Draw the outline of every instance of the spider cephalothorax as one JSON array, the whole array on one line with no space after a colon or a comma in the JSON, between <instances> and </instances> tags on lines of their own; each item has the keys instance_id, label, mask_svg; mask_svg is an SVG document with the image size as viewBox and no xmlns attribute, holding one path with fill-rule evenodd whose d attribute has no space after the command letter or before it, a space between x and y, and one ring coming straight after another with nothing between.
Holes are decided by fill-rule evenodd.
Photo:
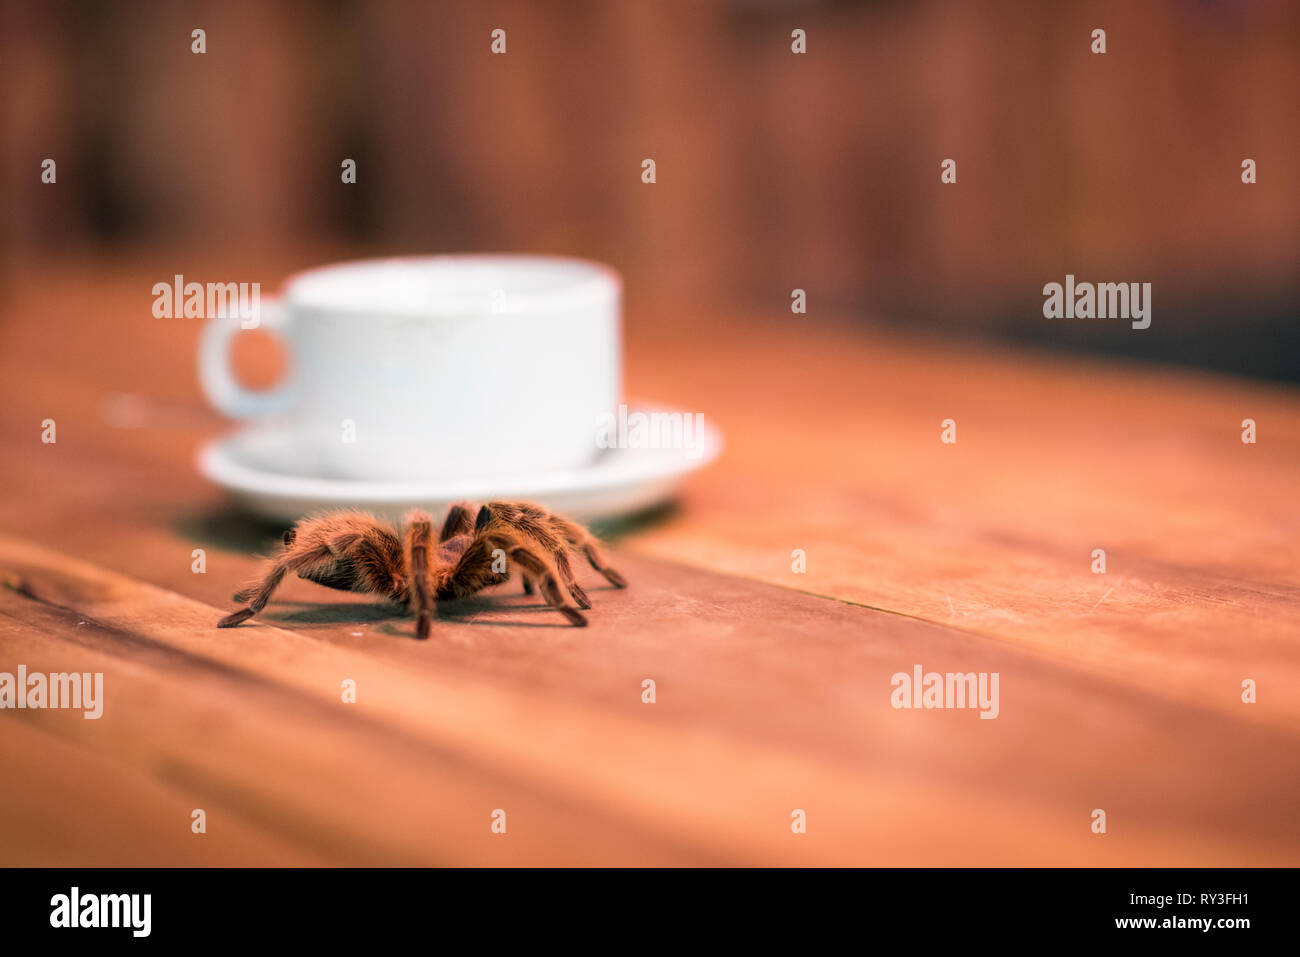
<instances>
[{"instance_id":1,"label":"spider cephalothorax","mask_svg":"<svg viewBox=\"0 0 1300 957\"><path fill-rule=\"evenodd\" d=\"M466 502L452 506L435 542L431 517L420 509L410 512L399 531L367 514L342 512L303 519L283 535L283 547L265 576L235 593L234 600L248 605L218 621L218 627L233 627L261 612L288 571L331 588L384 595L396 602L408 604L417 615L417 637L427 639L436 601L467 597L488 586L506 582L512 569L519 570L525 593L531 594L535 583L546 601L574 625L586 625L586 617L566 600L566 594L580 609L592 607L574 575L567 551L580 551L615 587L626 588L625 578L606 564L592 535L581 526L530 503L496 501L477 509Z\"/></svg>"}]
</instances>

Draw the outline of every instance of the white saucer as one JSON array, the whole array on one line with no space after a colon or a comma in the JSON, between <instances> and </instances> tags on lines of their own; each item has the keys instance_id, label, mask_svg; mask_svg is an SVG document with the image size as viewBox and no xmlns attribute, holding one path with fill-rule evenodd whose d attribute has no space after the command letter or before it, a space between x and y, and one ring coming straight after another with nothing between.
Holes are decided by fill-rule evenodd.
<instances>
[{"instance_id":1,"label":"white saucer","mask_svg":"<svg viewBox=\"0 0 1300 957\"><path fill-rule=\"evenodd\" d=\"M232 494L248 510L277 522L290 523L311 512L356 507L396 522L411 507L420 507L436 514L454 502L511 499L534 501L585 522L616 517L648 508L669 500L686 475L714 460L723 448L721 432L704 419L692 448L616 448L603 450L599 458L587 467L525 476L476 479L401 481L375 481L320 477L326 469L315 467L317 458L286 423L259 423L205 445L196 460L200 473ZM665 407L634 404L628 412L671 412Z\"/></svg>"}]
</instances>

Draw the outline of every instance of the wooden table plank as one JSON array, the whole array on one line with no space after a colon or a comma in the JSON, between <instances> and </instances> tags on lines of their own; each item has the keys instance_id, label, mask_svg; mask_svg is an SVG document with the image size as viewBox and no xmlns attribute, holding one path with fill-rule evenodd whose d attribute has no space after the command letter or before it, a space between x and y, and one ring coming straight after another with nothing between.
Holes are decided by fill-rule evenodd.
<instances>
[{"instance_id":1,"label":"wooden table plank","mask_svg":"<svg viewBox=\"0 0 1300 957\"><path fill-rule=\"evenodd\" d=\"M8 719L0 738L0 760L7 782L0 791L0 866L78 866L105 867L139 864L166 866L312 866L327 862L264 828L257 828L238 816L221 814L206 796L151 777L97 749L77 746L76 742L38 726L47 718L43 714L39 723ZM210 812L211 836L193 834L190 826L192 810L198 806ZM0 616L0 647L9 652L4 619ZM58 715L61 721L82 721L81 715Z\"/></svg>"},{"instance_id":2,"label":"wooden table plank","mask_svg":"<svg viewBox=\"0 0 1300 957\"><path fill-rule=\"evenodd\" d=\"M630 382L715 417L728 431L725 458L690 484L684 505L689 520L647 530L628 545L637 551L897 612L1011 641L1142 688L1238 714L1242 678L1256 679L1262 695L1247 717L1279 727L1300 728L1300 502L1300 391L1290 388L1145 367L953 347L941 342L856 332L796 316L762 323L721 315L672 344L662 324L642 323L629 338ZM1242 444L1240 422L1249 416L1259 423L1259 444ZM957 421L957 444L940 443L941 421ZM806 574L792 572L792 550L807 552ZM1095 548L1106 550L1106 574L1091 572Z\"/></svg>"},{"instance_id":3,"label":"wooden table plank","mask_svg":"<svg viewBox=\"0 0 1300 957\"><path fill-rule=\"evenodd\" d=\"M193 793L311 853L342 863L481 861L840 863L1104 862L1290 860L1300 857L1300 840L1279 830L1281 809L1293 806L1300 784L1268 756L1295 747L1295 739L1201 709L1171 705L1037 660L1005 643L977 642L954 630L747 582L637 560L627 568L640 587L624 592L597 590L591 628L518 627L519 616L478 601L438 625L439 641L422 644L383 624L353 642L329 643L267 624L220 633L211 627L218 609L16 540L0 540L0 573L6 577L4 655L34 668L104 670L110 694L104 719L92 723L56 713L28 714L40 727ZM889 706L890 675L915 660L952 670L998 670L1006 707L994 722L971 712L902 713ZM1087 814L1103 805L1126 838L1112 842L1091 839ZM492 844L488 816L499 805L508 808L511 840ZM792 808L808 810L816 826L805 842L788 831ZM357 705L337 700L343 677L358 681ZM641 677L658 681L658 703L640 703ZM351 607L342 604L334 630L350 627ZM1029 828L1034 847L1011 840Z\"/></svg>"}]
</instances>

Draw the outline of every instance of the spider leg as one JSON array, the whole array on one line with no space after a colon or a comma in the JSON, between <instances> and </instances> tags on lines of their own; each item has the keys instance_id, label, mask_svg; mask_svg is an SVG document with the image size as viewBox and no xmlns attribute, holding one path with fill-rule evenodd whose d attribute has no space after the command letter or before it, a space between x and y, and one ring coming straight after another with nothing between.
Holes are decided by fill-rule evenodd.
<instances>
[{"instance_id":1,"label":"spider leg","mask_svg":"<svg viewBox=\"0 0 1300 957\"><path fill-rule=\"evenodd\" d=\"M410 587L411 605L417 613L416 636L420 639L427 639L430 631L434 604L434 595L429 573L429 556L432 528L430 517L425 512L413 512L409 520L406 545L408 566L410 570Z\"/></svg>"},{"instance_id":2,"label":"spider leg","mask_svg":"<svg viewBox=\"0 0 1300 957\"><path fill-rule=\"evenodd\" d=\"M556 577L543 559L525 546L515 545L509 551L510 558L526 573L532 576L537 582L546 601L575 626L585 626L587 621L580 611L565 604L564 597Z\"/></svg>"},{"instance_id":3,"label":"spider leg","mask_svg":"<svg viewBox=\"0 0 1300 957\"><path fill-rule=\"evenodd\" d=\"M240 589L232 596L232 600L242 603L248 603L259 590L259 583L253 582ZM285 555L289 552L295 542L297 535L297 527L291 527L283 533L282 539Z\"/></svg>"},{"instance_id":4,"label":"spider leg","mask_svg":"<svg viewBox=\"0 0 1300 957\"><path fill-rule=\"evenodd\" d=\"M591 608L591 603L585 591L578 583L567 553L561 544L553 553L555 564L560 577L576 604L581 608L587 609Z\"/></svg>"},{"instance_id":5,"label":"spider leg","mask_svg":"<svg viewBox=\"0 0 1300 957\"><path fill-rule=\"evenodd\" d=\"M291 546L276 560L269 571L260 582L247 587L236 594L235 601L248 601L248 606L222 618L218 623L219 628L233 627L247 620L263 610L274 592L288 572L330 558L331 553L329 544L323 544L316 548L297 551Z\"/></svg>"},{"instance_id":6,"label":"spider leg","mask_svg":"<svg viewBox=\"0 0 1300 957\"><path fill-rule=\"evenodd\" d=\"M594 538L587 530L576 523L558 516L552 515L550 521L553 529L567 540L574 549L583 551L592 567L602 574L609 582L619 588L626 588L628 584L623 575L608 565Z\"/></svg>"},{"instance_id":7,"label":"spider leg","mask_svg":"<svg viewBox=\"0 0 1300 957\"><path fill-rule=\"evenodd\" d=\"M525 574L521 572L520 576L522 583L524 595L529 596L534 593L534 587L530 578Z\"/></svg>"},{"instance_id":8,"label":"spider leg","mask_svg":"<svg viewBox=\"0 0 1300 957\"><path fill-rule=\"evenodd\" d=\"M443 525L438 539L439 543L444 542L453 537L460 534L468 534L474 530L473 507L472 503L462 502L451 505Z\"/></svg>"},{"instance_id":9,"label":"spider leg","mask_svg":"<svg viewBox=\"0 0 1300 957\"><path fill-rule=\"evenodd\" d=\"M438 593L439 598L462 598L467 597L496 582L497 576L490 571L492 560L491 553L499 548L506 552L509 559L520 572L539 586L546 601L575 626L587 625L586 619L579 610L568 605L555 573L541 555L516 541L517 533L503 531L479 534L457 563Z\"/></svg>"},{"instance_id":10,"label":"spider leg","mask_svg":"<svg viewBox=\"0 0 1300 957\"><path fill-rule=\"evenodd\" d=\"M546 524L546 513L538 507L495 502L483 510L488 512L488 521L480 511L480 526L488 524L493 519L538 543L550 554L560 579L577 605L585 610L591 608L591 603L585 591L577 581L564 542ZM525 594L531 594L531 590L525 577Z\"/></svg>"}]
</instances>

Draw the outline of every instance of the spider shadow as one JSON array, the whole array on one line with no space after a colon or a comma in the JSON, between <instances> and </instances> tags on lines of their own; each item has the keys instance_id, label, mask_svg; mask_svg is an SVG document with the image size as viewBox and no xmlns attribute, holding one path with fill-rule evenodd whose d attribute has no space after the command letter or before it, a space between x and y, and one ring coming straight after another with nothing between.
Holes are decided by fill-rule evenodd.
<instances>
[{"instance_id":1,"label":"spider shadow","mask_svg":"<svg viewBox=\"0 0 1300 957\"><path fill-rule=\"evenodd\" d=\"M311 604L301 610L288 612L282 611L272 614L262 614L262 618L270 622L287 624L372 624L410 617L410 613L405 608L391 603L358 601ZM305 601L296 604L309 605Z\"/></svg>"},{"instance_id":2,"label":"spider shadow","mask_svg":"<svg viewBox=\"0 0 1300 957\"><path fill-rule=\"evenodd\" d=\"M374 625L373 632L393 637L410 638L414 617L409 609L390 602L372 601L313 603L302 601L286 601L279 604L301 606L299 610L280 610L260 615L260 619L274 625ZM435 610L436 620L462 625L495 626L525 628L565 628L573 626L556 614L550 605L531 596L502 594L493 596L473 596L452 601L439 602ZM555 615L556 621L521 621L500 619L476 620L477 615L493 611L530 615Z\"/></svg>"},{"instance_id":3,"label":"spider shadow","mask_svg":"<svg viewBox=\"0 0 1300 957\"><path fill-rule=\"evenodd\" d=\"M600 539L615 545L620 539L637 532L663 524L677 516L681 508L675 498L621 517L593 521L588 526L589 530Z\"/></svg>"},{"instance_id":4,"label":"spider shadow","mask_svg":"<svg viewBox=\"0 0 1300 957\"><path fill-rule=\"evenodd\" d=\"M573 628L571 624L563 618L545 601L538 601L536 597L502 592L497 594L477 595L455 600L438 602L435 609L435 621L471 626L491 626L530 629ZM506 612L512 616L518 613L533 615L552 615L556 621L522 621L495 617L483 620L477 616L490 612ZM375 630L397 637L410 637L410 631L395 623L387 623ZM414 620L410 613L403 611L399 616Z\"/></svg>"},{"instance_id":5,"label":"spider shadow","mask_svg":"<svg viewBox=\"0 0 1300 957\"><path fill-rule=\"evenodd\" d=\"M180 536L201 546L245 553L264 553L274 546L289 526L284 523L273 523L228 503L196 511L177 512L171 519L171 528Z\"/></svg>"}]
</instances>

